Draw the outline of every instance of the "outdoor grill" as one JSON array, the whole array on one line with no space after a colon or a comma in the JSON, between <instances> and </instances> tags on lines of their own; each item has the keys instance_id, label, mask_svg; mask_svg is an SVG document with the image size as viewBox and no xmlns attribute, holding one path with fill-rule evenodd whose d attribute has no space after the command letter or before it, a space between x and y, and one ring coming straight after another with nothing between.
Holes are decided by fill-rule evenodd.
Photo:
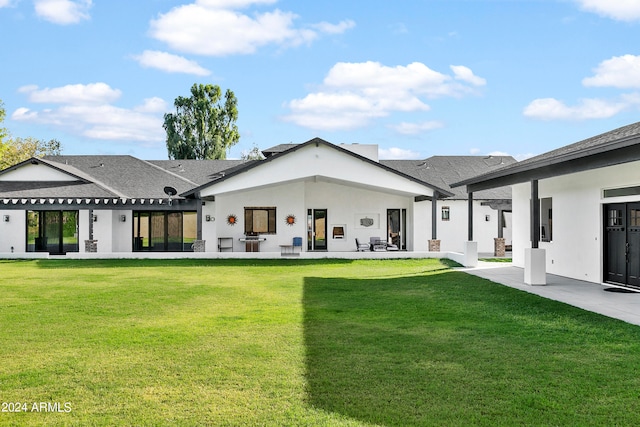
<instances>
[{"instance_id":1,"label":"outdoor grill","mask_svg":"<svg viewBox=\"0 0 640 427\"><path fill-rule=\"evenodd\" d=\"M241 242L245 242L245 252L260 252L260 242L267 240L261 237L257 234L246 234L243 238L239 239Z\"/></svg>"}]
</instances>

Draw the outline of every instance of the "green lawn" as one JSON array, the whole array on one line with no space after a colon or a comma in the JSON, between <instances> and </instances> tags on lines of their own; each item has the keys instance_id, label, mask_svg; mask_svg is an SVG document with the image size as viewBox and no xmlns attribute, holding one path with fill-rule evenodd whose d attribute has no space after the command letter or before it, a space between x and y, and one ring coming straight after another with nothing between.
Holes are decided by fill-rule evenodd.
<instances>
[{"instance_id":1,"label":"green lawn","mask_svg":"<svg viewBox=\"0 0 640 427\"><path fill-rule=\"evenodd\" d=\"M454 271L436 260L288 260L0 261L0 401L7 410L10 402L28 403L27 413L0 412L0 425L116 425L154 426L171 425L287 426L546 425L640 425L640 328ZM41 401L63 412L34 412Z\"/></svg>"}]
</instances>

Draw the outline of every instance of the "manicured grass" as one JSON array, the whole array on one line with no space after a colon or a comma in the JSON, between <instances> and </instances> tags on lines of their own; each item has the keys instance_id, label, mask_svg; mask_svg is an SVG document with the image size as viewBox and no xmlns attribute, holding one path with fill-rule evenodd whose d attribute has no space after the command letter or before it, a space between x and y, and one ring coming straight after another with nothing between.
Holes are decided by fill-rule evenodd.
<instances>
[{"instance_id":1,"label":"manicured grass","mask_svg":"<svg viewBox=\"0 0 640 427\"><path fill-rule=\"evenodd\" d=\"M0 402L55 403L70 403L71 413L0 413L0 425L213 425L320 426L505 425L637 425L640 421L640 328L454 271L435 260L307 261L303 260L131 261L0 261Z\"/></svg>"},{"instance_id":2,"label":"manicured grass","mask_svg":"<svg viewBox=\"0 0 640 427\"><path fill-rule=\"evenodd\" d=\"M512 262L512 258L503 258L494 257L490 258L479 258L479 261L490 262L496 262L501 263L499 262L508 263Z\"/></svg>"}]
</instances>

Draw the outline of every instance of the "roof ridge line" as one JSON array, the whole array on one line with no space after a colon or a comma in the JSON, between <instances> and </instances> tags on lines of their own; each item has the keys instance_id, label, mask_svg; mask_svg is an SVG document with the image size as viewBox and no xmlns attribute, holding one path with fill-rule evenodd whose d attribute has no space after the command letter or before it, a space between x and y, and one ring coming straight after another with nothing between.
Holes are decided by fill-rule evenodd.
<instances>
[{"instance_id":1,"label":"roof ridge line","mask_svg":"<svg viewBox=\"0 0 640 427\"><path fill-rule=\"evenodd\" d=\"M186 178L168 170L161 167L152 163L149 161L141 159L136 159L161 171L176 177L194 186L198 186L198 184ZM175 159L178 160L182 160L180 159Z\"/></svg>"}]
</instances>

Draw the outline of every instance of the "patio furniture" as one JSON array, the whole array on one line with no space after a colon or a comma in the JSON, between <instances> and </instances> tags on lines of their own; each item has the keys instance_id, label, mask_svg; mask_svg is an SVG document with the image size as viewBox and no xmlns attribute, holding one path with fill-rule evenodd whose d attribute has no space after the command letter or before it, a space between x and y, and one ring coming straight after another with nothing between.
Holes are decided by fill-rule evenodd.
<instances>
[{"instance_id":1,"label":"patio furniture","mask_svg":"<svg viewBox=\"0 0 640 427\"><path fill-rule=\"evenodd\" d=\"M365 243L360 243L357 237L355 240L358 253L360 251L369 251L370 249L370 245Z\"/></svg>"},{"instance_id":2,"label":"patio furniture","mask_svg":"<svg viewBox=\"0 0 640 427\"><path fill-rule=\"evenodd\" d=\"M302 237L294 237L292 245L280 245L281 251L281 256L299 256L302 251ZM299 248L298 252L295 248Z\"/></svg>"},{"instance_id":3,"label":"patio furniture","mask_svg":"<svg viewBox=\"0 0 640 427\"><path fill-rule=\"evenodd\" d=\"M397 245L386 242L388 241L383 240L378 237L370 237L370 246L372 251L398 251L399 249Z\"/></svg>"},{"instance_id":4,"label":"patio furniture","mask_svg":"<svg viewBox=\"0 0 640 427\"><path fill-rule=\"evenodd\" d=\"M372 251L386 251L387 246L387 242L379 237L370 237L370 246Z\"/></svg>"}]
</instances>

